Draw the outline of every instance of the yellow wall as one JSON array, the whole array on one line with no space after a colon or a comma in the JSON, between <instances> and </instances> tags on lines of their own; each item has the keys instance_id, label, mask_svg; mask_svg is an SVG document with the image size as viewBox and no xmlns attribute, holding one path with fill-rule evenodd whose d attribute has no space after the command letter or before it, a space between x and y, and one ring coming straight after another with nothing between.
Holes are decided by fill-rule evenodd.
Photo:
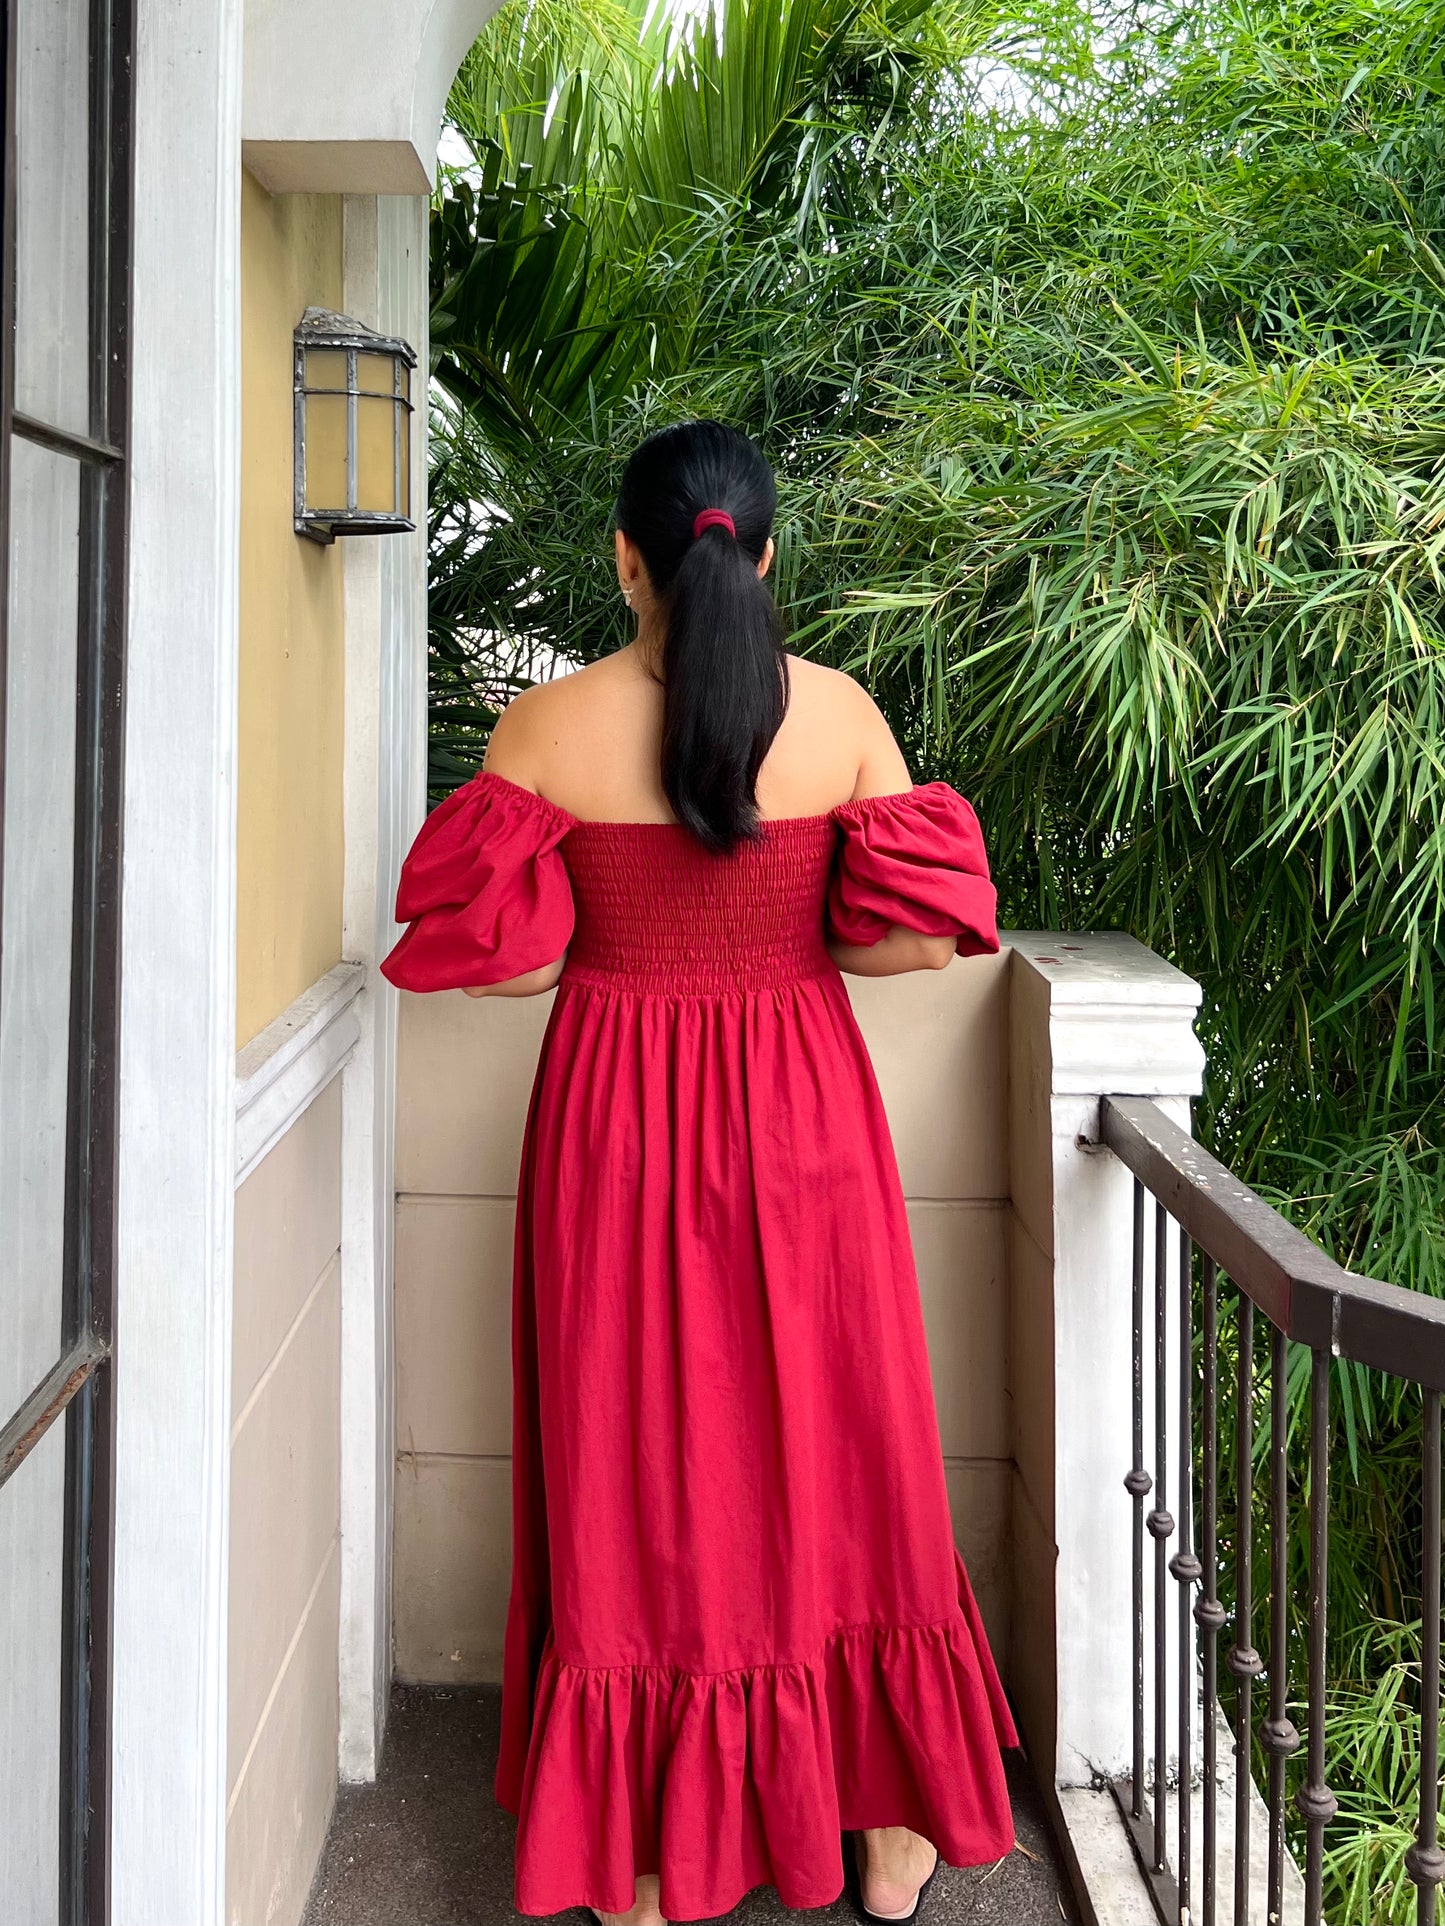
<instances>
[{"instance_id":1,"label":"yellow wall","mask_svg":"<svg viewBox=\"0 0 1445 1926\"><path fill-rule=\"evenodd\" d=\"M339 196L271 195L244 175L241 237L242 351L242 446L238 810L238 935L237 1048L251 1039L341 956L343 857L343 608L340 552L299 537L293 531L292 333L306 305L342 308L342 204Z\"/></svg>"}]
</instances>

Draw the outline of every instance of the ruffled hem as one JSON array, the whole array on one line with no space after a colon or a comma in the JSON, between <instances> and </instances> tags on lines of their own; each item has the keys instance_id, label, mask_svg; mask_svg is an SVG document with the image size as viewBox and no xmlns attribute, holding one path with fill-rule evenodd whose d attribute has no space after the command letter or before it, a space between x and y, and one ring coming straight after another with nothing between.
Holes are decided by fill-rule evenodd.
<instances>
[{"instance_id":1,"label":"ruffled hem","mask_svg":"<svg viewBox=\"0 0 1445 1926\"><path fill-rule=\"evenodd\" d=\"M804 1909L832 1904L843 1889L842 1832L903 1824L933 1840L944 1862L957 1866L997 1861L1015 1844L1000 1747L1019 1743L961 1559L955 1551L959 1610L929 1625L840 1627L813 1658L703 1675L654 1666L585 1667L558 1659L549 1632L539 1662L525 1772L516 1806L497 1794L518 1816L515 1903L521 1913L546 1915L579 1905L624 1912L632 1905L638 1873L660 1872L660 1911L672 1922L727 1914L752 1887L772 1883L786 1907Z\"/></svg>"}]
</instances>

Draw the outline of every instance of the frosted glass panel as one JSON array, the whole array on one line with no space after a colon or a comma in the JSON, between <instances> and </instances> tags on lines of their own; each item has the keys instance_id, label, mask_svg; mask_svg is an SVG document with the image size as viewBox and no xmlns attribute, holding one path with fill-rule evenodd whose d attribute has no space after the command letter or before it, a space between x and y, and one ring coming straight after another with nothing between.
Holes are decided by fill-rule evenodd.
<instances>
[{"instance_id":1,"label":"frosted glass panel","mask_svg":"<svg viewBox=\"0 0 1445 1926\"><path fill-rule=\"evenodd\" d=\"M304 384L308 390L346 392L348 384L348 357L344 351L308 349L305 355Z\"/></svg>"},{"instance_id":2,"label":"frosted glass panel","mask_svg":"<svg viewBox=\"0 0 1445 1926\"><path fill-rule=\"evenodd\" d=\"M391 398L360 397L357 403L357 506L363 511L393 513L396 507L396 461L395 428L397 405Z\"/></svg>"},{"instance_id":3,"label":"frosted glass panel","mask_svg":"<svg viewBox=\"0 0 1445 1926\"><path fill-rule=\"evenodd\" d=\"M54 1363L60 1353L74 847L79 467L75 462L17 439L12 446L11 570L5 730L3 873L0 949L0 1421L5 1420Z\"/></svg>"},{"instance_id":4,"label":"frosted glass panel","mask_svg":"<svg viewBox=\"0 0 1445 1926\"><path fill-rule=\"evenodd\" d=\"M29 1926L59 1926L60 1711L64 1496L63 1492L65 1420L58 1420L0 1490L0 1788L0 1894L4 1894L4 1919Z\"/></svg>"},{"instance_id":5,"label":"frosted glass panel","mask_svg":"<svg viewBox=\"0 0 1445 1926\"><path fill-rule=\"evenodd\" d=\"M17 161L16 406L19 411L82 433L89 430L89 7L74 0L20 0L17 18Z\"/></svg>"},{"instance_id":6,"label":"frosted glass panel","mask_svg":"<svg viewBox=\"0 0 1445 1926\"><path fill-rule=\"evenodd\" d=\"M344 395L310 394L305 401L305 507L314 510L344 510L348 504L347 438L348 402Z\"/></svg>"},{"instance_id":7,"label":"frosted glass panel","mask_svg":"<svg viewBox=\"0 0 1445 1926\"><path fill-rule=\"evenodd\" d=\"M395 364L391 356L359 352L357 359L357 388L362 393L380 394L391 398L395 391Z\"/></svg>"}]
</instances>

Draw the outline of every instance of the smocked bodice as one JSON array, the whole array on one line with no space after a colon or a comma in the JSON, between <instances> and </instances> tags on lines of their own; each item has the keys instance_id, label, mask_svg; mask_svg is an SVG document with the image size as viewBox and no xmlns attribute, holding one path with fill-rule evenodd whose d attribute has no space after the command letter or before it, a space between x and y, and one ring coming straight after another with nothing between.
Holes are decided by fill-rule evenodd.
<instances>
[{"instance_id":1,"label":"smocked bodice","mask_svg":"<svg viewBox=\"0 0 1445 1926\"><path fill-rule=\"evenodd\" d=\"M762 839L721 856L705 850L688 832L673 824L577 822L559 844L572 886L576 921L563 977L598 986L654 994L716 994L767 990L833 969L824 940L825 906L837 834L830 816L766 823Z\"/></svg>"},{"instance_id":2,"label":"smocked bodice","mask_svg":"<svg viewBox=\"0 0 1445 1926\"><path fill-rule=\"evenodd\" d=\"M894 926L954 939L960 952L996 949L995 897L977 819L969 803L942 781L839 805L825 815L765 821L761 838L721 855L707 851L679 824L587 821L504 777L485 770L453 792L429 814L404 860L396 898L396 919L409 925L379 967L397 987L427 991L498 984L544 970L565 958L563 981L629 993L676 996L763 992L830 972L827 931L851 946L875 945Z\"/></svg>"}]
</instances>

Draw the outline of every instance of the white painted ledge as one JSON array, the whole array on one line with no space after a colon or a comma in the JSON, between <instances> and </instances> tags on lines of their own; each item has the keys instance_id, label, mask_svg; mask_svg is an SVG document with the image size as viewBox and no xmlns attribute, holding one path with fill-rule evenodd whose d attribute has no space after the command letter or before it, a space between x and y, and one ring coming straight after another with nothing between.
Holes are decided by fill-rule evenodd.
<instances>
[{"instance_id":1,"label":"white painted ledge","mask_svg":"<svg viewBox=\"0 0 1445 1926\"><path fill-rule=\"evenodd\" d=\"M1199 984L1131 936L1115 931L1068 933L1019 931L1004 933L1002 939L1015 953L1016 960L1046 985L1050 1005L1051 1089L1054 1096L1117 1094L1190 1097L1200 1091L1206 1057L1191 1025L1203 997Z\"/></svg>"},{"instance_id":2,"label":"white painted ledge","mask_svg":"<svg viewBox=\"0 0 1445 1926\"><path fill-rule=\"evenodd\" d=\"M333 967L236 1055L236 1184L241 1184L339 1072L361 1036L354 1002L365 982L366 970L361 963L343 962Z\"/></svg>"}]
</instances>

